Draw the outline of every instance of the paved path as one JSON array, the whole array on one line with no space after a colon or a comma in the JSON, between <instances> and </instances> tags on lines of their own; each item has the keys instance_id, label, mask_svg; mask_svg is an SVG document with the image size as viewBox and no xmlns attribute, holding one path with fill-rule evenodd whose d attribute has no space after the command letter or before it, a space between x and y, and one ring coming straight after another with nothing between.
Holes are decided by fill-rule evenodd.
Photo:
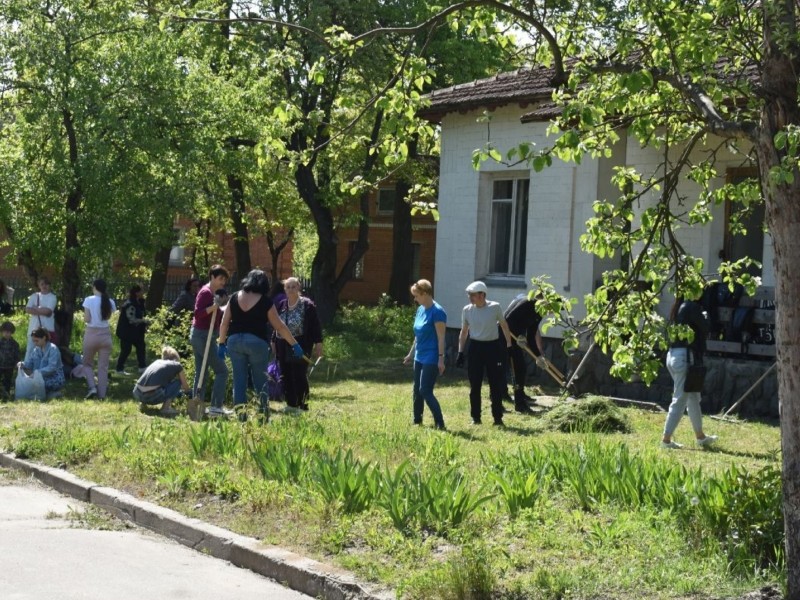
<instances>
[{"instance_id":1,"label":"paved path","mask_svg":"<svg viewBox=\"0 0 800 600\"><path fill-rule=\"evenodd\" d=\"M137 527L125 524L77 500L63 496L30 479L5 479L0 472L0 600L115 600L170 599L215 600L225 599L246 600L307 600L311 597L285 588L270 580L224 561L209 557ZM117 530L92 529L86 522L116 525ZM73 518L83 512L87 518Z\"/></svg>"}]
</instances>

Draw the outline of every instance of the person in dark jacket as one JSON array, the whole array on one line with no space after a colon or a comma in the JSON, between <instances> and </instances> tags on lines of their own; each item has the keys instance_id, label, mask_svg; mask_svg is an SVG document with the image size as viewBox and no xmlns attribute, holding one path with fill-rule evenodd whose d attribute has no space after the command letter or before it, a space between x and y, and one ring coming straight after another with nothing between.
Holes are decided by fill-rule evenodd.
<instances>
[{"instance_id":1,"label":"person in dark jacket","mask_svg":"<svg viewBox=\"0 0 800 600\"><path fill-rule=\"evenodd\" d=\"M308 298L301 295L301 286L298 278L290 277L284 281L286 297L277 307L278 315L302 348L305 358L298 358L293 356L291 344L277 333L275 334L276 352L283 376L285 398L287 406L304 410L308 410L309 387L307 373L310 357L319 358L323 355L322 329L315 304Z\"/></svg>"},{"instance_id":2,"label":"person in dark jacket","mask_svg":"<svg viewBox=\"0 0 800 600\"><path fill-rule=\"evenodd\" d=\"M171 305L170 309L175 315L179 315L185 312L194 312L196 297L200 288L200 280L196 275L192 275L187 280L182 291Z\"/></svg>"},{"instance_id":3,"label":"person in dark jacket","mask_svg":"<svg viewBox=\"0 0 800 600\"><path fill-rule=\"evenodd\" d=\"M543 356L543 343L539 328L542 318L536 310L536 297L530 298L526 292L515 297L504 312L504 316L512 338L512 344L508 349L508 354L514 379L514 398L515 410L521 413L532 414L529 403L534 403L536 399L527 395L524 390L527 376L527 366L524 352L517 343L517 339L520 335L525 337L528 346L536 357L537 366L541 368L545 367Z\"/></svg>"},{"instance_id":4,"label":"person in dark jacket","mask_svg":"<svg viewBox=\"0 0 800 600\"><path fill-rule=\"evenodd\" d=\"M717 440L717 436L708 436L704 433L702 423L702 414L700 406L701 392L685 392L684 385L690 364L702 364L709 328L708 318L701 304L692 300L685 300L679 296L675 301L670 314L670 321L675 324L688 326L694 332L692 341L678 338L672 340L666 359L666 366L673 380L673 390L672 399L666 420L661 444L662 448L679 449L683 446L672 439L672 435L683 415L687 410L694 431L697 444L702 447L710 446Z\"/></svg>"},{"instance_id":5,"label":"person in dark jacket","mask_svg":"<svg viewBox=\"0 0 800 600\"><path fill-rule=\"evenodd\" d=\"M115 335L120 339L120 354L117 361L116 370L117 375L125 375L124 368L125 363L131 352L132 347L136 348L138 366L140 374L144 372L146 365L145 331L148 322L145 316L145 305L142 287L134 284L130 289L129 296L121 306Z\"/></svg>"}]
</instances>

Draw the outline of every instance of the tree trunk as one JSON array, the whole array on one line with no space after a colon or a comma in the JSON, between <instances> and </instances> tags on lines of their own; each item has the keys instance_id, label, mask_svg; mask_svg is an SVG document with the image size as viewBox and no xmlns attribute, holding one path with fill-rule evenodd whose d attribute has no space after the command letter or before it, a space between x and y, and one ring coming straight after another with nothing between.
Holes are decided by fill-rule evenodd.
<instances>
[{"instance_id":1,"label":"tree trunk","mask_svg":"<svg viewBox=\"0 0 800 600\"><path fill-rule=\"evenodd\" d=\"M241 280L251 269L251 260L249 244L249 237L247 225L245 221L245 214L246 208L244 200L244 192L243 183L241 179L235 175L229 174L227 178L228 185L231 195L230 213L233 225L234 235L234 243L236 266L238 276Z\"/></svg>"},{"instance_id":2,"label":"tree trunk","mask_svg":"<svg viewBox=\"0 0 800 600\"><path fill-rule=\"evenodd\" d=\"M165 246L157 251L154 258L154 264L147 290L146 303L146 309L148 313L153 313L163 304L168 269L171 250L171 246Z\"/></svg>"},{"instance_id":3,"label":"tree trunk","mask_svg":"<svg viewBox=\"0 0 800 600\"><path fill-rule=\"evenodd\" d=\"M62 115L68 144L70 161L74 178L74 186L67 197L66 206L67 221L65 229L65 251L62 269L62 307L68 316L64 325L64 330L60 332L63 341L68 345L71 338L71 333L73 325L73 315L79 308L77 302L80 291L80 272L78 256L79 248L78 232L75 218L81 210L81 204L83 199L82 182L80 174L77 138L72 114L65 109Z\"/></svg>"},{"instance_id":4,"label":"tree trunk","mask_svg":"<svg viewBox=\"0 0 800 600\"><path fill-rule=\"evenodd\" d=\"M412 222L411 207L407 200L411 184L406 178L402 178L397 181L395 188L395 203L393 215L393 248L391 274L388 293L400 306L407 306L411 304L410 288L413 266ZM409 161L414 161L417 156L417 148L416 139L409 144Z\"/></svg>"},{"instance_id":5,"label":"tree trunk","mask_svg":"<svg viewBox=\"0 0 800 600\"><path fill-rule=\"evenodd\" d=\"M798 105L798 64L786 47L787 32L795 30L795 16L791 3L765 4L764 38L766 47L761 78L764 101L756 146L759 163L762 192L766 203L767 224L771 232L775 256L774 265L776 284L776 336L783 472L783 509L784 515L787 575L787 600L800 600L800 404L796 396L800 390L800 340L796 334L800 329L800 271L797 267L800 263L800 173L795 167L792 182L775 183L770 177L770 169L780 166L785 150L778 151L775 144L775 134L789 126L800 124L800 109Z\"/></svg>"}]
</instances>

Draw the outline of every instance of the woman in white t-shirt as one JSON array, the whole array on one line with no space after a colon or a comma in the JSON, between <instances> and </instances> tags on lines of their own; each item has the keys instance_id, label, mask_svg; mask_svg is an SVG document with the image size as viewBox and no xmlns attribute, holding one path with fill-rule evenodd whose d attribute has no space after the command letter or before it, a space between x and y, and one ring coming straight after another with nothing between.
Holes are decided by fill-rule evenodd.
<instances>
[{"instance_id":1,"label":"woman in white t-shirt","mask_svg":"<svg viewBox=\"0 0 800 600\"><path fill-rule=\"evenodd\" d=\"M92 373L89 379L90 385L94 381L93 364L96 353L98 358L97 367L97 388L91 387L86 397L87 399L95 397L102 399L106 397L108 385L108 369L113 342L109 324L109 318L116 309L114 301L107 295L107 284L103 279L98 279L93 282L93 295L86 298L83 303L85 323L85 331L83 343L83 358L84 370L89 369Z\"/></svg>"},{"instance_id":2,"label":"woman in white t-shirt","mask_svg":"<svg viewBox=\"0 0 800 600\"><path fill-rule=\"evenodd\" d=\"M43 328L50 332L50 341L58 345L53 335L55 328L54 312L57 305L57 297L51 290L51 283L47 277L42 276L38 279L37 283L39 291L32 294L29 298L26 307L26 313L30 315L26 339L27 341L25 360L29 360L35 346L31 341L31 335L33 331L39 328Z\"/></svg>"}]
</instances>

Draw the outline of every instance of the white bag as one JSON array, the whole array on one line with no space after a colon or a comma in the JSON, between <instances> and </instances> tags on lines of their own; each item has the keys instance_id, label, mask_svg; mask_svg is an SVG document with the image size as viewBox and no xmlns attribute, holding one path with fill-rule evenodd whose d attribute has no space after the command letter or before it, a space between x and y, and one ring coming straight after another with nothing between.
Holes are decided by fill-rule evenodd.
<instances>
[{"instance_id":1,"label":"white bag","mask_svg":"<svg viewBox=\"0 0 800 600\"><path fill-rule=\"evenodd\" d=\"M32 376L28 376L22 369L19 369L15 385L15 400L38 400L43 401L46 397L45 385L42 374L39 370L35 370Z\"/></svg>"}]
</instances>

